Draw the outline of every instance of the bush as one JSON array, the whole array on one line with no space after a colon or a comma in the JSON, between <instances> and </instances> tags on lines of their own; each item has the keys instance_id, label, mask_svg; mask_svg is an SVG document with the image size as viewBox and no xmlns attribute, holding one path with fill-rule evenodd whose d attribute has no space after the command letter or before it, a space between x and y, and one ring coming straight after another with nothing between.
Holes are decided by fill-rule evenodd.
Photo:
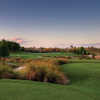
<instances>
[{"instance_id":1,"label":"bush","mask_svg":"<svg viewBox=\"0 0 100 100\"><path fill-rule=\"evenodd\" d=\"M62 72L56 71L53 72L53 70L49 72L48 72L45 78L44 82L48 82L61 84L65 84L69 83L69 81L66 77Z\"/></svg>"},{"instance_id":2,"label":"bush","mask_svg":"<svg viewBox=\"0 0 100 100\"><path fill-rule=\"evenodd\" d=\"M26 64L21 68L12 67L9 62L19 62L17 61L23 62L23 59L6 58L2 58L1 60L5 60L8 64L2 63L0 63L0 78L4 78L13 79L13 78L30 80L37 81L46 82L55 83L62 84L66 84L70 81L68 79L61 70L59 66L59 63L61 63L65 60L60 58L58 59L59 58L53 59L42 59L28 60L30 61L24 60L25 63L26 61Z\"/></svg>"},{"instance_id":3,"label":"bush","mask_svg":"<svg viewBox=\"0 0 100 100\"><path fill-rule=\"evenodd\" d=\"M66 64L68 62L67 58L62 58L64 57L60 58L62 57L58 58L57 57L57 61L59 65Z\"/></svg>"},{"instance_id":4,"label":"bush","mask_svg":"<svg viewBox=\"0 0 100 100\"><path fill-rule=\"evenodd\" d=\"M45 59L42 58L42 59L33 60L38 63L41 62L39 63L43 63L47 64L45 63L50 64L59 65L66 64L68 62L67 58L57 57L58 58L53 58L49 59L51 58Z\"/></svg>"},{"instance_id":5,"label":"bush","mask_svg":"<svg viewBox=\"0 0 100 100\"><path fill-rule=\"evenodd\" d=\"M13 71L13 69L9 66L4 64L0 64L0 78L7 78L11 79L16 77L16 75Z\"/></svg>"},{"instance_id":6,"label":"bush","mask_svg":"<svg viewBox=\"0 0 100 100\"><path fill-rule=\"evenodd\" d=\"M25 65L26 67L25 68L20 70L19 73L19 78L30 80L36 81L47 82L55 83L62 84L67 84L69 81L66 76L62 73L59 66L53 63L55 62L52 62L51 64L51 60L43 60L45 61L41 60L36 60L33 62L29 63Z\"/></svg>"},{"instance_id":7,"label":"bush","mask_svg":"<svg viewBox=\"0 0 100 100\"><path fill-rule=\"evenodd\" d=\"M1 58L0 60L3 61L5 60L7 63L25 63L27 61L25 59L16 57L17 58L11 57L7 58Z\"/></svg>"}]
</instances>

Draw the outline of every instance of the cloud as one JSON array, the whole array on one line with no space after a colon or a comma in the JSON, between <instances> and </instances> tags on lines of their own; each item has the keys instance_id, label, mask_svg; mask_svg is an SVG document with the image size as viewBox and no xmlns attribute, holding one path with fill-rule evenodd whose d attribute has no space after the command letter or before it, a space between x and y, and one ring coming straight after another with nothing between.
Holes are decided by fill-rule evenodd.
<instances>
[{"instance_id":1,"label":"cloud","mask_svg":"<svg viewBox=\"0 0 100 100\"><path fill-rule=\"evenodd\" d=\"M22 46L23 46L27 47L31 45L29 44L32 44L32 41L29 41L19 37L15 37L11 38L8 40L13 41L18 43Z\"/></svg>"},{"instance_id":2,"label":"cloud","mask_svg":"<svg viewBox=\"0 0 100 100\"><path fill-rule=\"evenodd\" d=\"M59 42L59 43L55 41L48 41L44 42L46 41L42 41L36 40L38 41L30 40L25 40L24 38L18 37L6 38L8 37L4 38L6 37L0 37L0 40L5 39L6 40L13 41L18 43L22 46L29 47L34 47L32 46L39 47L56 47L63 48L70 47L72 45L78 47L84 46L85 47L89 47L93 46L99 48L100 48L100 42L96 43L78 43L68 42L68 41L64 43L62 42L63 43Z\"/></svg>"},{"instance_id":3,"label":"cloud","mask_svg":"<svg viewBox=\"0 0 100 100\"><path fill-rule=\"evenodd\" d=\"M29 43L32 43L30 41L26 41L26 40L20 37L14 37L8 38L4 37L0 37L0 40L3 40L4 39L9 41L13 41L18 43L23 46L29 45Z\"/></svg>"},{"instance_id":4,"label":"cloud","mask_svg":"<svg viewBox=\"0 0 100 100\"><path fill-rule=\"evenodd\" d=\"M33 47L34 45L33 46L33 41L31 40L26 40L20 37L15 37L11 38L8 40L13 41L18 43L22 46L29 47Z\"/></svg>"},{"instance_id":5,"label":"cloud","mask_svg":"<svg viewBox=\"0 0 100 100\"><path fill-rule=\"evenodd\" d=\"M100 48L100 43L91 43L87 44L76 44L80 46L89 47L93 46L99 48Z\"/></svg>"},{"instance_id":6,"label":"cloud","mask_svg":"<svg viewBox=\"0 0 100 100\"><path fill-rule=\"evenodd\" d=\"M78 47L83 47L81 46L86 47L93 47L91 46L95 47L100 48L100 43L99 42L97 43L85 43L87 44L81 43L67 43L55 44L55 47L66 48L66 47L70 47L72 45Z\"/></svg>"},{"instance_id":7,"label":"cloud","mask_svg":"<svg viewBox=\"0 0 100 100\"><path fill-rule=\"evenodd\" d=\"M12 41L14 41L20 44L23 44L25 41L21 38L14 37L14 38L9 39Z\"/></svg>"}]
</instances>

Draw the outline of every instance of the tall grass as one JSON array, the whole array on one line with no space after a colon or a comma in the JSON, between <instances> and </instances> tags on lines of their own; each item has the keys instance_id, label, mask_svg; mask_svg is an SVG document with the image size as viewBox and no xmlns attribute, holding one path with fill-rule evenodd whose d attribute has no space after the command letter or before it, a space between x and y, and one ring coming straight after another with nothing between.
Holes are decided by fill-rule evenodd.
<instances>
[{"instance_id":1,"label":"tall grass","mask_svg":"<svg viewBox=\"0 0 100 100\"><path fill-rule=\"evenodd\" d=\"M62 84L67 84L69 81L67 77L63 74L63 71L62 73L58 64L57 65L55 61L57 60L45 59L38 59L36 60L35 60L29 63L25 64L26 67L23 67L25 68L19 71L20 75L19 74L20 78L25 79L31 80L44 82L48 82Z\"/></svg>"},{"instance_id":2,"label":"tall grass","mask_svg":"<svg viewBox=\"0 0 100 100\"><path fill-rule=\"evenodd\" d=\"M11 67L5 64L0 63L0 78L11 78L9 79L14 78L16 77L16 75Z\"/></svg>"},{"instance_id":3,"label":"tall grass","mask_svg":"<svg viewBox=\"0 0 100 100\"><path fill-rule=\"evenodd\" d=\"M46 59L41 58L43 59L28 59L12 58L6 58L2 60L5 63L0 64L0 78L10 78L8 79L14 78L23 79L36 81L47 82L62 84L67 84L69 82L68 78L64 75L59 66L60 65L68 62L67 61L65 58L53 58L49 59L51 58L48 59L44 58ZM11 62L16 63L20 62L18 63L23 63L24 68L20 69L19 67L20 70L16 70L17 68L18 67L13 67L10 65L9 64Z\"/></svg>"}]
</instances>

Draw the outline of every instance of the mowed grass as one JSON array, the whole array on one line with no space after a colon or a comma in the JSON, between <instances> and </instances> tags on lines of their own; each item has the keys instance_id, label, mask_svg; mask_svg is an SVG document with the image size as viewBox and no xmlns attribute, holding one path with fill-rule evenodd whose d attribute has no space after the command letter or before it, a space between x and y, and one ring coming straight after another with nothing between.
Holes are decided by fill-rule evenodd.
<instances>
[{"instance_id":1,"label":"mowed grass","mask_svg":"<svg viewBox=\"0 0 100 100\"><path fill-rule=\"evenodd\" d=\"M89 96L93 98L93 100L100 100L100 64L98 61L97 63L92 61L92 63L86 63L88 62L84 63L75 63L67 64L62 66L63 68L63 72L64 70L65 74L67 74L71 80L71 84L73 85L70 85L74 88L79 89L80 93L87 94L85 95ZM88 100L87 98L86 100Z\"/></svg>"},{"instance_id":2,"label":"mowed grass","mask_svg":"<svg viewBox=\"0 0 100 100\"><path fill-rule=\"evenodd\" d=\"M9 80L3 79L5 80L0 80L0 100L100 100L100 63L87 63L83 62L85 63L72 63L66 64L62 66L61 66L64 73L68 75L71 82L69 85L61 85L46 83L37 82L22 80Z\"/></svg>"},{"instance_id":3,"label":"mowed grass","mask_svg":"<svg viewBox=\"0 0 100 100\"><path fill-rule=\"evenodd\" d=\"M19 53L11 53L11 55L9 56L14 57L28 58L41 58L47 56L51 57L58 56L76 56L76 54L70 53L59 52L57 53L53 52L55 53L32 53L20 52L21 53L17 52Z\"/></svg>"}]
</instances>

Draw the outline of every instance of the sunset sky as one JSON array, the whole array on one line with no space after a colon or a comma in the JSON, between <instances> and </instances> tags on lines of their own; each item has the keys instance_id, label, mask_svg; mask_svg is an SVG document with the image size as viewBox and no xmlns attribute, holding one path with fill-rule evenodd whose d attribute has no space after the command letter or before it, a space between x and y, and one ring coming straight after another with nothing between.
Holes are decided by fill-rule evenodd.
<instances>
[{"instance_id":1,"label":"sunset sky","mask_svg":"<svg viewBox=\"0 0 100 100\"><path fill-rule=\"evenodd\" d=\"M0 0L0 39L6 39L14 41L16 41L22 45L27 47L32 46L41 47L45 46L46 47L66 47L71 45L82 46L93 46L100 47L100 0Z\"/></svg>"}]
</instances>

